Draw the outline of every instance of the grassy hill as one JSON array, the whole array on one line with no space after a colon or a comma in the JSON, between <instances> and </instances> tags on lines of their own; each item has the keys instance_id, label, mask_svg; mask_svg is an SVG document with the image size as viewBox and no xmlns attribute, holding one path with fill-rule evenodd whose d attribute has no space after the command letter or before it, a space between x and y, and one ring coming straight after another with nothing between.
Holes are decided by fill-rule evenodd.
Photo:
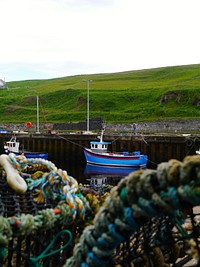
<instances>
[{"instance_id":1,"label":"grassy hill","mask_svg":"<svg viewBox=\"0 0 200 267\"><path fill-rule=\"evenodd\" d=\"M29 121L36 122L36 95L39 95L40 107L40 121L49 123L58 122L76 122L86 120L87 100L87 82L83 80L91 79L90 88L90 118L99 117L103 117L106 122L128 122L150 120L158 120L176 118L200 118L200 65L189 65L185 66L180 66L170 67L106 74L81 75L45 80L31 80L11 82L7 83L9 90L0 90L0 123L23 123Z\"/></svg>"}]
</instances>

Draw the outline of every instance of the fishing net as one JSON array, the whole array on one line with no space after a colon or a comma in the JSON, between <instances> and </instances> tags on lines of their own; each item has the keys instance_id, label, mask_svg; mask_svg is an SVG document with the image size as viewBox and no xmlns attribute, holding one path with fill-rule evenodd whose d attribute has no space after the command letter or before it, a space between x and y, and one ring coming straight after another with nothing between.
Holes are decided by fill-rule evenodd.
<instances>
[{"instance_id":1,"label":"fishing net","mask_svg":"<svg viewBox=\"0 0 200 267\"><path fill-rule=\"evenodd\" d=\"M200 217L199 211L200 197L200 156L193 156L185 158L183 162L173 160L160 164L156 170L139 170L122 179L117 186L92 187L84 185L78 185L77 181L66 172L59 169L51 162L39 159L27 159L22 156L15 156L11 154L5 157L0 156L0 163L2 167L0 175L0 266L78 266L82 267L97 266L119 266L146 267L153 266L158 267L177 266L199 266L199 241L200 229L199 225ZM13 172L9 171L13 168Z\"/></svg>"}]
</instances>

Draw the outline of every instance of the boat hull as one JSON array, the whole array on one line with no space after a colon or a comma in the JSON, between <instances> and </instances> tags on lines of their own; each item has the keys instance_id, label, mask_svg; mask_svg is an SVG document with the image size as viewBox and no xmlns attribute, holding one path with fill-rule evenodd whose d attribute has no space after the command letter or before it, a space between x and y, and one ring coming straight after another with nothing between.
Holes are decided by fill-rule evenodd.
<instances>
[{"instance_id":1,"label":"boat hull","mask_svg":"<svg viewBox=\"0 0 200 267\"><path fill-rule=\"evenodd\" d=\"M8 150L7 154L12 153L13 153L17 156L19 155L23 155L27 158L39 158L47 160L48 158L48 153L32 152L21 152L23 153L9 152Z\"/></svg>"},{"instance_id":2,"label":"boat hull","mask_svg":"<svg viewBox=\"0 0 200 267\"><path fill-rule=\"evenodd\" d=\"M105 166L109 166L136 167L145 167L148 159L146 155L122 155L118 155L110 153L99 153L91 151L90 149L84 148L84 153L87 163L90 164Z\"/></svg>"}]
</instances>

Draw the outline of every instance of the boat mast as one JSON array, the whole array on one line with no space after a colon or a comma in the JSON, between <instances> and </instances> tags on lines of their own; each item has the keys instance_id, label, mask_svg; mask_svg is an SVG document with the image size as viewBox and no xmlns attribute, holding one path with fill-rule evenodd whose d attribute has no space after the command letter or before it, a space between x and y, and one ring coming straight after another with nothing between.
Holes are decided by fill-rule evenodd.
<instances>
[{"instance_id":1,"label":"boat mast","mask_svg":"<svg viewBox=\"0 0 200 267\"><path fill-rule=\"evenodd\" d=\"M104 142L103 141L103 136L105 129L102 129L100 137L100 143Z\"/></svg>"},{"instance_id":2,"label":"boat mast","mask_svg":"<svg viewBox=\"0 0 200 267\"><path fill-rule=\"evenodd\" d=\"M39 133L39 100L38 96L36 96L37 104L37 127L36 132Z\"/></svg>"}]
</instances>

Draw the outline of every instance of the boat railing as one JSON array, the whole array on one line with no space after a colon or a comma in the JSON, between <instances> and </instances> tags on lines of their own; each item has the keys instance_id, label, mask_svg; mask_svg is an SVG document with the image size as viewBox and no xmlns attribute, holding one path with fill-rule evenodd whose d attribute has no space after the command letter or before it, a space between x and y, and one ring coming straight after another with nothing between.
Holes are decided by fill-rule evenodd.
<instances>
[{"instance_id":1,"label":"boat railing","mask_svg":"<svg viewBox=\"0 0 200 267\"><path fill-rule=\"evenodd\" d=\"M124 151L126 152L113 152L109 151L107 152L111 155L114 154L124 156L129 156L130 154L131 153Z\"/></svg>"},{"instance_id":2,"label":"boat railing","mask_svg":"<svg viewBox=\"0 0 200 267\"><path fill-rule=\"evenodd\" d=\"M126 151L122 152L116 152L118 153L115 152L107 151L107 153L111 154L109 155L116 154L124 156L140 156L141 154L141 152L139 151L130 152Z\"/></svg>"},{"instance_id":3,"label":"boat railing","mask_svg":"<svg viewBox=\"0 0 200 267\"><path fill-rule=\"evenodd\" d=\"M134 155L138 155L139 156L141 154L140 151L134 151Z\"/></svg>"}]
</instances>

